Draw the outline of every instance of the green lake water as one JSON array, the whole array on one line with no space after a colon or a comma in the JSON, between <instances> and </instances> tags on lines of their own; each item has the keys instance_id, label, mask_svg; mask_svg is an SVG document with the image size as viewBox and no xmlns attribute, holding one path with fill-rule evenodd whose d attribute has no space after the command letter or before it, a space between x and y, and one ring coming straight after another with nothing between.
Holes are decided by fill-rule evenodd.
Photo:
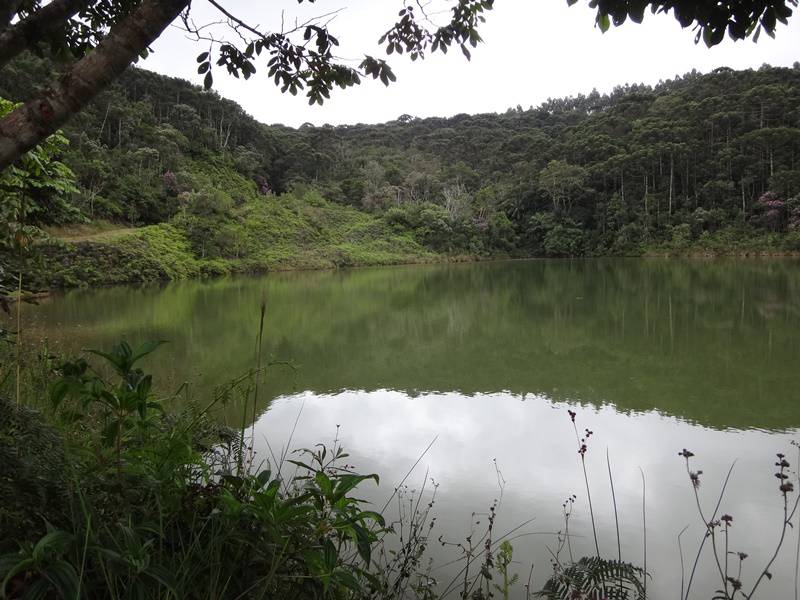
<instances>
[{"instance_id":1,"label":"green lake water","mask_svg":"<svg viewBox=\"0 0 800 600\"><path fill-rule=\"evenodd\" d=\"M628 260L524 261L280 274L136 288L72 291L26 309L26 333L63 352L107 347L123 337L134 344L150 338L171 341L146 363L166 393L186 381L199 402L207 398L213 386L224 383L255 365L260 304L266 302L264 357L296 364L295 370L276 365L266 374L255 430L261 458L287 444L296 419L293 448L329 441L338 432L358 469L382 474L381 486L363 492L380 506L435 437L436 441L406 482L410 490L420 490L426 473L437 482L435 534L457 542L500 493L494 459L505 481L497 527L502 533L531 518L535 520L515 533L515 570L524 581L534 561L534 588L546 576L565 497L577 495L571 527L574 554L590 554L593 548L583 478L568 409L577 411L578 427L594 430L586 458L602 553L617 555L605 449L611 456L620 519L623 559L642 563L642 467L646 480L647 555L652 598L678 598L681 576L677 534L688 525L681 539L687 564L693 561L703 530L679 450L689 448L703 473L699 496L709 514L731 462L737 461L720 511L734 516L730 549L749 553L742 578L750 584L778 542L783 506L773 468L776 452L785 452L794 466L800 418L800 260ZM794 598L795 531L790 531L783 552L759 598ZM692 597L709 599L719 584L707 554L694 581ZM240 424L242 407L233 402L218 413L221 419ZM430 546L440 566L456 556L435 542ZM445 583L458 570L453 565L436 568L432 575Z\"/></svg>"}]
</instances>

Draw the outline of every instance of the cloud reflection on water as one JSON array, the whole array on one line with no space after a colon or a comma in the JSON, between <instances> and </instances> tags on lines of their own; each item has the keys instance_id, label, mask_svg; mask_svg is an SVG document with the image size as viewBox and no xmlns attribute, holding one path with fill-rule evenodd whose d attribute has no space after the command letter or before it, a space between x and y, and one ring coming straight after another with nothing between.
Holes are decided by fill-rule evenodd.
<instances>
[{"instance_id":1,"label":"cloud reflection on water","mask_svg":"<svg viewBox=\"0 0 800 600\"><path fill-rule=\"evenodd\" d=\"M695 466L703 469L701 496L705 507L712 506L732 460L737 462L721 511L734 515L731 548L749 553L746 573L761 568L779 533L781 501L772 471L776 451L788 450L792 435L755 431L721 431L690 424L654 411L624 414L607 405L595 410L568 403L554 403L542 395L515 396L507 393L467 396L456 393L408 395L395 391L380 390L372 392L348 391L332 395L305 393L278 398L257 422L257 440L269 439L273 448L285 444L301 405L302 413L292 446L296 448L332 440L340 424L340 438L360 472L378 472L383 477L381 487L361 492L379 507L433 438L438 439L408 481L418 490L426 470L440 484L435 511L438 516L436 532L452 539L467 534L473 511L485 511L499 491L492 459L496 459L506 482L497 530L506 531L533 517L525 532L551 533L561 528L560 505L570 493L578 496L571 528L579 537L572 543L577 554L589 554L593 545L576 443L566 409L577 407L579 428L592 428L587 463L603 553L616 554L612 505L605 460L606 446L610 451L622 530L624 559L642 563L641 466L647 477L648 562L654 578L650 588L654 598L673 597L681 587L676 535L687 523L690 527L683 539L685 556L693 558L702 530L680 450L685 447L696 453ZM550 565L544 543L554 546L554 536L534 535L515 540L516 560L537 563L540 578ZM792 586L794 543L789 540L764 597L775 597ZM717 589L711 563L702 565L695 589L700 597ZM454 556L432 543L431 548L440 563ZM259 452L262 459L268 455L262 441ZM527 575L528 567L521 564L516 567Z\"/></svg>"}]
</instances>

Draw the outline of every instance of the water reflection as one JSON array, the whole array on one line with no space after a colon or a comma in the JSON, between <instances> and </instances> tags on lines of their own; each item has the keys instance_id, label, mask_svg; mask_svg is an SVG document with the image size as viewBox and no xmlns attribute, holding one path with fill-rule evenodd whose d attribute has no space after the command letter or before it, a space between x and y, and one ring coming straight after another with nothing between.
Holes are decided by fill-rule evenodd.
<instances>
[{"instance_id":1,"label":"water reflection","mask_svg":"<svg viewBox=\"0 0 800 600\"><path fill-rule=\"evenodd\" d=\"M62 347L107 346L122 337L169 339L173 343L152 366L165 388L189 378L202 391L253 366L260 302L268 302L265 355L300 364L298 373L277 369L269 377L266 399L306 389L322 394L352 389L392 389L414 394L435 391L472 395L506 391L519 395L542 393L557 400L597 405L613 404L620 412L654 410L712 427L785 429L800 425L795 393L800 383L800 338L795 334L800 324L800 262L794 261L543 261L358 270L184 283L164 287L74 292L48 302L34 311L32 334L49 338ZM238 407L230 407L230 418L238 423Z\"/></svg>"},{"instance_id":2,"label":"water reflection","mask_svg":"<svg viewBox=\"0 0 800 600\"><path fill-rule=\"evenodd\" d=\"M800 262L793 260L755 261L534 261L291 274L143 288L72 292L28 311L27 335L40 337L62 351L108 346L119 338L172 340L148 365L165 391L188 379L199 397L253 365L260 303L267 301L265 356L297 362L299 369L271 368L261 392L263 412L256 425L262 459L269 456L264 439L274 447L286 442L301 405L303 412L292 446L305 446L331 439L337 427L360 470L381 473L382 487L364 492L380 506L434 437L439 437L409 481L419 488L426 468L439 484L437 533L454 540L469 531L472 511L486 510L498 493L495 458L506 482L497 530L508 530L532 517L536 519L515 542L520 577L525 579L532 560L539 585L550 568L546 544L554 546L553 532L561 528L560 505L570 493L579 496L572 524L576 553L592 552L583 481L566 407L578 410L581 426L594 430L587 458L602 548L613 556L616 546L605 454L610 451L621 518L624 559L642 562L642 467L647 477L648 556L654 598L675 598L681 585L676 535L688 524L684 549L690 562L703 532L679 450L690 447L704 473L701 492L706 508L713 504L731 462L738 461L721 510L734 516L732 549L747 552L745 579L761 569L780 531L782 503L773 474L776 451L786 451L799 423L800 355ZM793 586L795 533L791 532L784 554L762 598L788 597ZM711 562L701 563L696 598L711 597L718 585ZM239 425L242 407L231 402L219 416ZM454 574L450 567L434 573L443 581Z\"/></svg>"},{"instance_id":3,"label":"water reflection","mask_svg":"<svg viewBox=\"0 0 800 600\"><path fill-rule=\"evenodd\" d=\"M507 393L483 394L467 397L457 393L423 394L413 398L399 392L381 390L324 395L305 393L278 399L256 425L260 457L269 457L264 439L274 448L287 442L299 410L303 412L291 446L301 447L333 439L340 424L339 436L362 472L379 472L383 478L380 488L367 486L362 494L380 508L434 437L436 441L408 480L411 488L420 489L427 470L438 484L435 534L454 541L469 533L473 511L484 511L499 494L494 458L506 483L496 529L505 533L531 518L535 521L515 534L516 570L524 580L533 561L540 585L550 565L547 547L556 548L555 532L562 528L560 505L570 493L578 496L570 528L577 536L572 545L576 554L592 554L593 546L583 480L567 407L577 408L579 425L594 430L586 457L602 552L616 555L613 513L605 455L609 448L621 523L623 558L641 564L643 553L642 485L639 467L645 471L649 569L654 573L649 589L655 599L680 596L680 564L676 535L688 524L689 528L682 538L687 559L692 561L703 532L683 461L677 454L684 446L692 449L703 472L700 494L709 515L731 462L737 462L720 511L734 516L730 548L749 553L744 576L753 575L766 563L780 533L782 503L774 473L775 452L790 449L791 434L774 434L758 431L722 431L696 426L651 411L621 415L611 407L594 409L551 401L544 396L528 396L526 400ZM762 598L788 597L793 582L795 533L791 534ZM709 598L719 586L710 557L701 564L693 597ZM452 551L433 543L430 548L441 565L454 558ZM461 565L436 570L433 575L441 582L450 581Z\"/></svg>"}]
</instances>

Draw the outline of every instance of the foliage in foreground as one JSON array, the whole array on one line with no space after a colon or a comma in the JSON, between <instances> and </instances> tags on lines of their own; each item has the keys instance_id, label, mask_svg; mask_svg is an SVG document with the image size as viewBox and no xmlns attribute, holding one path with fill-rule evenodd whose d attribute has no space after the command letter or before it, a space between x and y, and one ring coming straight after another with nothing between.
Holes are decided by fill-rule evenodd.
<instances>
[{"instance_id":1,"label":"foliage in foreground","mask_svg":"<svg viewBox=\"0 0 800 600\"><path fill-rule=\"evenodd\" d=\"M123 342L109 352L91 352L104 360L96 371L84 358L62 364L50 388L47 415L0 400L0 458L5 466L0 483L0 598L80 597L149 598L163 597L330 598L436 598L436 583L426 571L425 550L434 520L429 514L434 502L391 524L353 495L358 486L379 476L356 474L338 442L274 459L273 464L257 463L245 425L238 431L215 425L207 415L213 406L237 395L250 396L256 389L259 374L256 370L218 390L209 405L168 415L152 391L152 380L137 364L160 344L150 343L135 349ZM492 540L491 526L468 559L461 598L506 597L518 578L509 572L514 550L506 540ZM558 597L562 588L544 589L544 597Z\"/></svg>"},{"instance_id":2,"label":"foliage in foreground","mask_svg":"<svg viewBox=\"0 0 800 600\"><path fill-rule=\"evenodd\" d=\"M388 523L382 511L374 511L356 496L358 487L379 477L356 473L338 441L259 463L254 452L248 405L254 410L262 366L216 390L208 404L169 415L153 392L152 378L139 367L139 361L159 347L160 341L133 348L123 341L108 352L88 351L104 362L96 370L84 357L61 364L49 388L48 407L43 414L0 398L0 554L0 598L324 598L435 599L454 592L464 599L508 598L520 582L511 542L493 533L498 501L491 505L483 532L473 532L462 542L438 541L459 549L461 569L451 582L434 580L426 554L435 520L431 513L435 497L421 506L422 492L408 504L414 509ZM555 535L557 546L551 551L553 571L540 590L534 593L529 575L525 596L551 599L646 599L648 569L598 554L574 560L572 553L570 518L575 495L564 503L564 528ZM727 479L712 515L704 513L698 493L700 472L690 468L691 451L681 451L705 530L697 552L697 559L709 545L720 570L719 598L753 597L767 579L797 513L798 501L786 458L779 453L776 472L783 501L782 532L773 556L745 591L740 565L748 555L738 551L739 569L719 557L722 540L727 555L732 516L721 513ZM240 430L216 425L208 412L235 397L245 400ZM574 412L569 411L582 468L592 432L579 433ZM598 548L588 477L586 490L595 544ZM688 598L698 559L680 596Z\"/></svg>"},{"instance_id":3,"label":"foliage in foreground","mask_svg":"<svg viewBox=\"0 0 800 600\"><path fill-rule=\"evenodd\" d=\"M54 593L63 598L107 596L116 597L342 597L367 585L379 589L381 583L369 571L373 546L386 529L381 515L368 511L350 494L360 482L378 477L355 474L342 463L347 456L339 446L303 451L293 462L298 472L288 479L255 462L242 443L243 433L211 425L203 411L167 416L151 393L151 378L135 366L138 360L156 348L154 343L135 350L123 343L109 353L99 353L115 375L113 383L91 369L84 359L64 364L50 395L54 414L64 438L53 432L31 411L2 402L0 452L11 467L2 481L3 507L0 512L3 535L0 540L2 597L42 597ZM32 436L39 440L33 446L23 443Z\"/></svg>"},{"instance_id":4,"label":"foliage in foreground","mask_svg":"<svg viewBox=\"0 0 800 600\"><path fill-rule=\"evenodd\" d=\"M620 561L593 556L583 558L563 568L557 568L555 574L547 582L542 590L537 595L543 598L571 598L575 597L588 598L645 598L646 591L642 582L646 575L642 569Z\"/></svg>"}]
</instances>

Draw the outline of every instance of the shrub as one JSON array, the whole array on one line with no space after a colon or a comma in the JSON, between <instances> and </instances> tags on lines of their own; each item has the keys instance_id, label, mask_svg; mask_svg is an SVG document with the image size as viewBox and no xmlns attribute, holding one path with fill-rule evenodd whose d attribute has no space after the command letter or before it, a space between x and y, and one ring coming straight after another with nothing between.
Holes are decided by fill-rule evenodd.
<instances>
[{"instance_id":1,"label":"shrub","mask_svg":"<svg viewBox=\"0 0 800 600\"><path fill-rule=\"evenodd\" d=\"M122 342L109 352L94 351L116 375L115 383L99 377L85 359L64 363L49 395L57 429L46 426L31 412L0 403L0 456L6 460L0 485L4 536L0 540L0 594L75 597L161 597L167 592L176 597L248 597L256 589L266 597L342 598L369 588L378 589L385 584L370 572L373 549L386 528L382 515L365 509L351 493L367 480L379 481L377 475L359 475L345 465L346 454L340 445L301 451L292 461L298 473L288 480L281 477L281 464L257 466L244 432L217 426L206 418L208 409L168 416L152 392L152 379L138 367L138 361L159 346L152 342L135 349ZM239 380L214 400L242 389L249 395L256 372ZM62 452L61 438L72 440Z\"/></svg>"}]
</instances>

